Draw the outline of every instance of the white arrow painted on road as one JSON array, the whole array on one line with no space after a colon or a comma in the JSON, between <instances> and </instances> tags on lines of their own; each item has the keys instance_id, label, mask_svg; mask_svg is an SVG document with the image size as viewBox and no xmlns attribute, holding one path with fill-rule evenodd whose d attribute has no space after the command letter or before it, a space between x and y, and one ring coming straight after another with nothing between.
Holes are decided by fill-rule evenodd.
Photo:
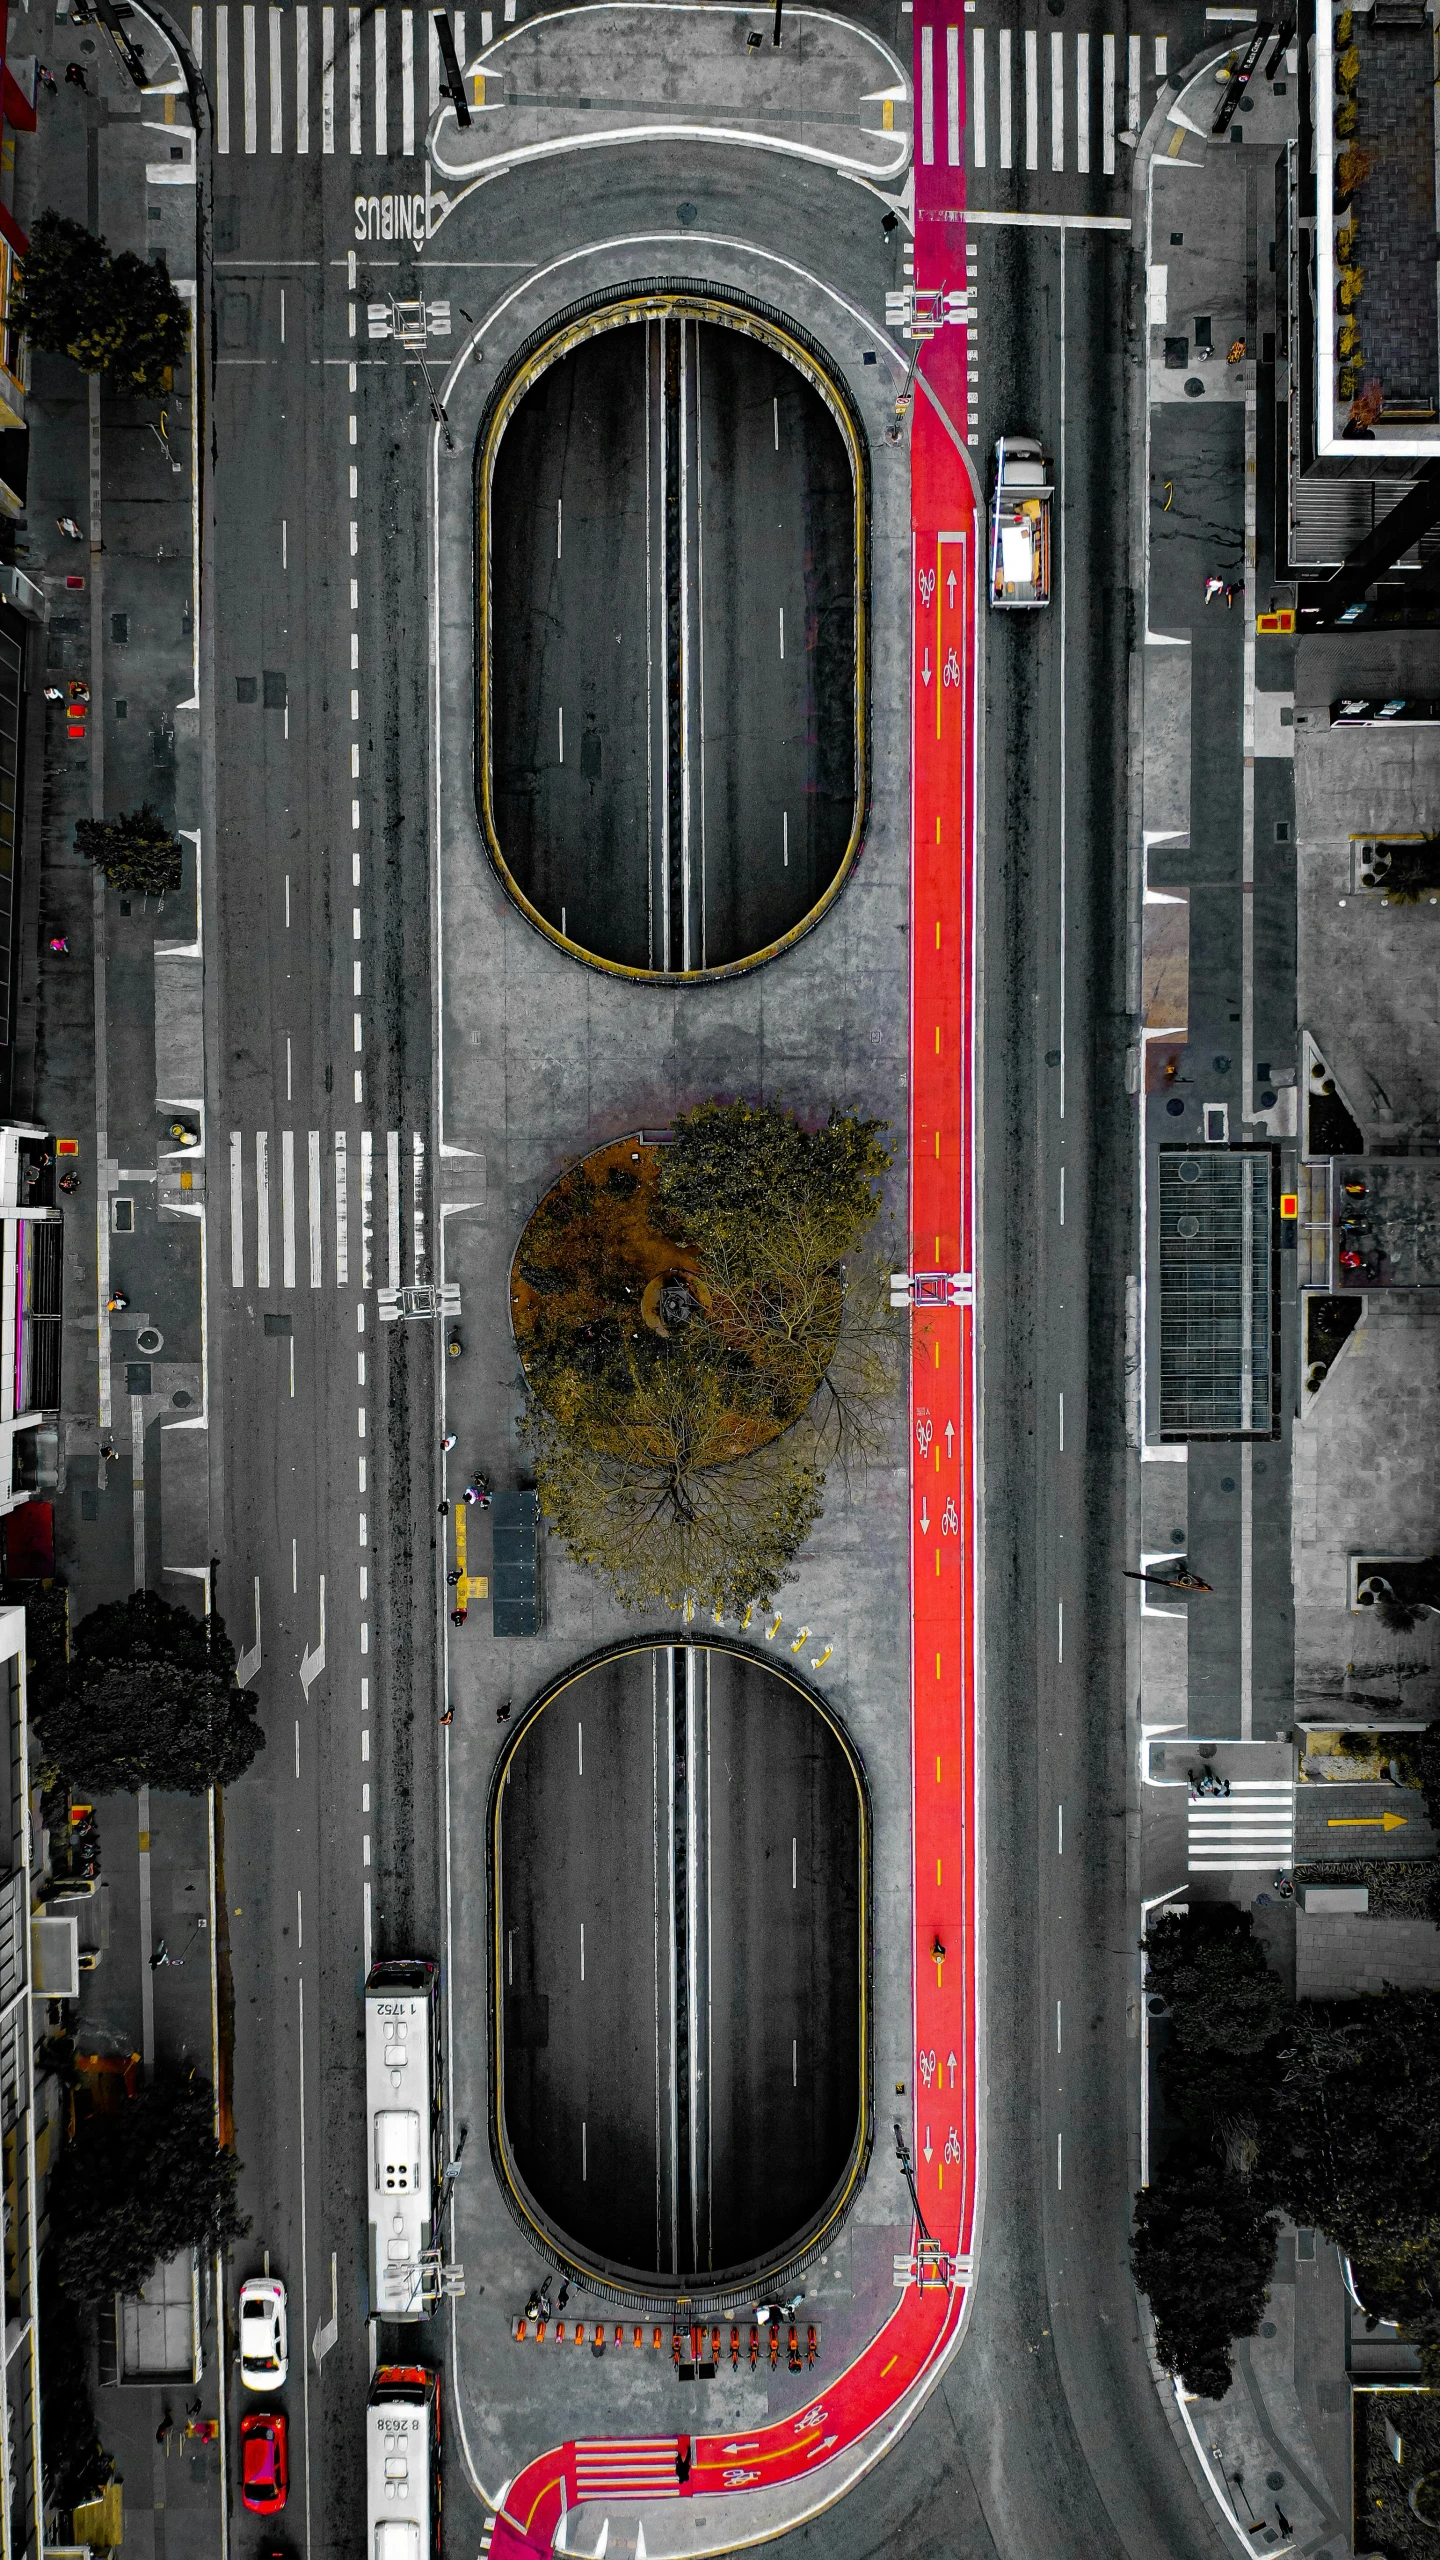
<instances>
[{"instance_id":1,"label":"white arrow painted on road","mask_svg":"<svg viewBox=\"0 0 1440 2560\"><path fill-rule=\"evenodd\" d=\"M947 578L947 588L950 606L954 608L956 580L955 573L952 569Z\"/></svg>"},{"instance_id":2,"label":"white arrow painted on road","mask_svg":"<svg viewBox=\"0 0 1440 2560\"><path fill-rule=\"evenodd\" d=\"M244 1690L260 1671L262 1660L261 1629L260 1579L257 1575L254 1579L254 1603L255 1641L253 1646L242 1651L237 1660L235 1672L236 1686Z\"/></svg>"},{"instance_id":3,"label":"white arrow painted on road","mask_svg":"<svg viewBox=\"0 0 1440 2560\"><path fill-rule=\"evenodd\" d=\"M317 2369L321 2365L325 2356L338 2341L337 2264L337 2254L331 2253L331 2314L328 2321L317 2324L312 2341L312 2352Z\"/></svg>"},{"instance_id":4,"label":"white arrow painted on road","mask_svg":"<svg viewBox=\"0 0 1440 2560\"><path fill-rule=\"evenodd\" d=\"M925 650L922 671L922 677L927 689L932 679L932 674L928 644Z\"/></svg>"},{"instance_id":5,"label":"white arrow painted on road","mask_svg":"<svg viewBox=\"0 0 1440 2560\"><path fill-rule=\"evenodd\" d=\"M929 2128L927 2123L925 2142L923 2148L923 2155L928 2165L933 2155Z\"/></svg>"},{"instance_id":6,"label":"white arrow painted on road","mask_svg":"<svg viewBox=\"0 0 1440 2560\"><path fill-rule=\"evenodd\" d=\"M838 2435L831 2434L824 2437L820 2443L810 2449L806 2456L807 2463L812 2461L828 2452L838 2441Z\"/></svg>"},{"instance_id":7,"label":"white arrow painted on road","mask_svg":"<svg viewBox=\"0 0 1440 2560\"><path fill-rule=\"evenodd\" d=\"M926 1499L922 1494L922 1502L920 1518L922 1533L928 1535L929 1521L928 1508Z\"/></svg>"},{"instance_id":8,"label":"white arrow painted on road","mask_svg":"<svg viewBox=\"0 0 1440 2560\"><path fill-rule=\"evenodd\" d=\"M947 2068L949 2076L949 2085L953 2090L957 2059L952 2049L947 2058Z\"/></svg>"},{"instance_id":9,"label":"white arrow painted on road","mask_svg":"<svg viewBox=\"0 0 1440 2560\"><path fill-rule=\"evenodd\" d=\"M736 2457L744 2452L759 2451L758 2438L741 2442L732 2442L725 2445L722 2450L726 2457Z\"/></svg>"},{"instance_id":10,"label":"white arrow painted on road","mask_svg":"<svg viewBox=\"0 0 1440 2560\"><path fill-rule=\"evenodd\" d=\"M318 1647L307 1649L301 1658L300 1677L307 1700L310 1687L325 1667L326 1627L325 1576L319 1577L319 1605L320 1631Z\"/></svg>"},{"instance_id":11,"label":"white arrow painted on road","mask_svg":"<svg viewBox=\"0 0 1440 2560\"><path fill-rule=\"evenodd\" d=\"M947 1421L945 1428L945 1435L947 1446L947 1458L953 1457L953 1443L954 1435L953 1422Z\"/></svg>"}]
</instances>

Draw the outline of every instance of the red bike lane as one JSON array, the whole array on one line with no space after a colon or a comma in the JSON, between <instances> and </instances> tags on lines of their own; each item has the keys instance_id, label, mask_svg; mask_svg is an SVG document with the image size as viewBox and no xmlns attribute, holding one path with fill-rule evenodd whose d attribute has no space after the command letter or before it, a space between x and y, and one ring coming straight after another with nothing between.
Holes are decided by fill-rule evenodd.
<instances>
[{"instance_id":1,"label":"red bike lane","mask_svg":"<svg viewBox=\"0 0 1440 2560\"><path fill-rule=\"evenodd\" d=\"M921 347L909 419L912 549L910 1149L911 1696L914 2046L907 2135L925 2234L911 2232L916 2274L873 2341L796 2416L721 2436L556 2445L511 2482L496 2520L491 2560L549 2550L564 2513L605 2484L616 2506L656 2492L656 2459L667 2472L663 2494L748 2497L808 2476L817 2508L842 2491L853 2451L936 2372L959 2330L968 2291L979 2193L978 1766L976 1624L977 1474L974 1307L977 618L985 530L967 454L967 329L953 300L965 290L963 15L915 0L915 305L940 323ZM766 2528L736 2511L734 2537Z\"/></svg>"}]
</instances>

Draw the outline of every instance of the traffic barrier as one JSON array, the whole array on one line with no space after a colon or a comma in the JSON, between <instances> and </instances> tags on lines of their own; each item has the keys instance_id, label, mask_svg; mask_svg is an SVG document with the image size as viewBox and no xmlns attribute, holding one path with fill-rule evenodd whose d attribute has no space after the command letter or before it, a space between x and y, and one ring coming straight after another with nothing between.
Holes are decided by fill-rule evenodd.
<instances>
[{"instance_id":1,"label":"traffic barrier","mask_svg":"<svg viewBox=\"0 0 1440 2560\"><path fill-rule=\"evenodd\" d=\"M792 2372L817 2362L820 2343L820 2324L742 2323L694 2324L688 2329L667 2329L663 2323L531 2317L512 2315L511 2334L514 2342L662 2353L668 2338L673 2365L684 2378L693 2379L697 2371L713 2374L727 2351L732 2368L738 2369L744 2354L754 2371L765 2347L771 2369L777 2369L783 2341Z\"/></svg>"}]
</instances>

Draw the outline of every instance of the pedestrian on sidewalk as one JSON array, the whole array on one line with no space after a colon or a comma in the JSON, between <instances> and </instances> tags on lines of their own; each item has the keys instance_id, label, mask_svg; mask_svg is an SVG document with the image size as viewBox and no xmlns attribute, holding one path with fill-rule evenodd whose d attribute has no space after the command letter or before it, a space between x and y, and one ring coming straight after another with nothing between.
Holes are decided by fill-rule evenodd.
<instances>
[{"instance_id":1,"label":"pedestrian on sidewalk","mask_svg":"<svg viewBox=\"0 0 1440 2560\"><path fill-rule=\"evenodd\" d=\"M37 63L36 68L37 78L44 91L53 96L58 94L58 85L47 66Z\"/></svg>"},{"instance_id":2,"label":"pedestrian on sidewalk","mask_svg":"<svg viewBox=\"0 0 1440 2560\"><path fill-rule=\"evenodd\" d=\"M128 1297L118 1292L107 1301L107 1312L112 1314L126 1310L129 1305Z\"/></svg>"},{"instance_id":3,"label":"pedestrian on sidewalk","mask_svg":"<svg viewBox=\"0 0 1440 2560\"><path fill-rule=\"evenodd\" d=\"M65 700L64 689L58 685L48 685L43 690L44 697L47 701L58 702Z\"/></svg>"},{"instance_id":4,"label":"pedestrian on sidewalk","mask_svg":"<svg viewBox=\"0 0 1440 2560\"><path fill-rule=\"evenodd\" d=\"M1206 578L1204 589L1204 600L1207 604L1217 596L1225 592L1225 581L1218 575L1212 574Z\"/></svg>"},{"instance_id":5,"label":"pedestrian on sidewalk","mask_svg":"<svg viewBox=\"0 0 1440 2560\"><path fill-rule=\"evenodd\" d=\"M474 1506L479 1500L479 1492L473 1483L465 1487L463 1498L467 1506Z\"/></svg>"},{"instance_id":6,"label":"pedestrian on sidewalk","mask_svg":"<svg viewBox=\"0 0 1440 2560\"><path fill-rule=\"evenodd\" d=\"M77 1192L80 1186L80 1178L78 1174L72 1171L68 1171L59 1177L58 1187L68 1195Z\"/></svg>"},{"instance_id":7,"label":"pedestrian on sidewalk","mask_svg":"<svg viewBox=\"0 0 1440 2560\"><path fill-rule=\"evenodd\" d=\"M200 2397L196 2396L191 2402L187 2404L185 2413L188 2420L193 2420L199 2418L202 2412L203 2403Z\"/></svg>"},{"instance_id":8,"label":"pedestrian on sidewalk","mask_svg":"<svg viewBox=\"0 0 1440 2560\"><path fill-rule=\"evenodd\" d=\"M49 950L55 954L68 954L69 950L68 938L64 935L55 935L49 938Z\"/></svg>"},{"instance_id":9,"label":"pedestrian on sidewalk","mask_svg":"<svg viewBox=\"0 0 1440 2560\"><path fill-rule=\"evenodd\" d=\"M451 1621L457 1628L466 1625L468 1610L464 1605L451 1611L450 1615Z\"/></svg>"},{"instance_id":10,"label":"pedestrian on sidewalk","mask_svg":"<svg viewBox=\"0 0 1440 2560\"><path fill-rule=\"evenodd\" d=\"M450 1506L448 1500L442 1499L437 1506L437 1515L444 1516L448 1515Z\"/></svg>"},{"instance_id":11,"label":"pedestrian on sidewalk","mask_svg":"<svg viewBox=\"0 0 1440 2560\"><path fill-rule=\"evenodd\" d=\"M73 62L66 67L65 76L65 83L86 93L88 86L83 66Z\"/></svg>"},{"instance_id":12,"label":"pedestrian on sidewalk","mask_svg":"<svg viewBox=\"0 0 1440 2560\"><path fill-rule=\"evenodd\" d=\"M457 1435L452 1432L442 1435L441 1446L441 1455L448 1454L457 1444Z\"/></svg>"},{"instance_id":13,"label":"pedestrian on sidewalk","mask_svg":"<svg viewBox=\"0 0 1440 2560\"><path fill-rule=\"evenodd\" d=\"M459 1568L447 1572L446 1579L447 1585L452 1587L458 1585L463 1578Z\"/></svg>"},{"instance_id":14,"label":"pedestrian on sidewalk","mask_svg":"<svg viewBox=\"0 0 1440 2560\"><path fill-rule=\"evenodd\" d=\"M56 519L58 529L64 538L78 542L84 539L81 528L76 520L71 515L62 515Z\"/></svg>"},{"instance_id":15,"label":"pedestrian on sidewalk","mask_svg":"<svg viewBox=\"0 0 1440 2560\"><path fill-rule=\"evenodd\" d=\"M444 1712L440 1715L439 1722L441 1726L448 1726L453 1723L455 1710L453 1704L449 1704Z\"/></svg>"},{"instance_id":16,"label":"pedestrian on sidewalk","mask_svg":"<svg viewBox=\"0 0 1440 2560\"><path fill-rule=\"evenodd\" d=\"M512 1712L512 1702L505 1702L496 1709L496 1720L498 1724L503 1724L509 1720Z\"/></svg>"},{"instance_id":17,"label":"pedestrian on sidewalk","mask_svg":"<svg viewBox=\"0 0 1440 2560\"><path fill-rule=\"evenodd\" d=\"M1159 1587L1185 1592L1191 1591L1209 1593L1214 1588L1187 1568L1168 1575L1148 1574L1123 1568L1123 1577L1154 1584Z\"/></svg>"}]
</instances>

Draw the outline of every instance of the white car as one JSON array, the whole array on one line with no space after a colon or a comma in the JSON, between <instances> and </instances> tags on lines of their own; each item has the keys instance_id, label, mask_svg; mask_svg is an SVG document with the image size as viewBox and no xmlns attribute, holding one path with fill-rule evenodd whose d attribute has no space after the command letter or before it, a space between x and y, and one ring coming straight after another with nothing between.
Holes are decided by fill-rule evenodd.
<instances>
[{"instance_id":1,"label":"white car","mask_svg":"<svg viewBox=\"0 0 1440 2560\"><path fill-rule=\"evenodd\" d=\"M241 2287L239 2301L240 2372L243 2385L254 2391L270 2391L284 2384L288 2374L288 2339L286 2289L282 2281L266 2276L248 2279Z\"/></svg>"}]
</instances>

